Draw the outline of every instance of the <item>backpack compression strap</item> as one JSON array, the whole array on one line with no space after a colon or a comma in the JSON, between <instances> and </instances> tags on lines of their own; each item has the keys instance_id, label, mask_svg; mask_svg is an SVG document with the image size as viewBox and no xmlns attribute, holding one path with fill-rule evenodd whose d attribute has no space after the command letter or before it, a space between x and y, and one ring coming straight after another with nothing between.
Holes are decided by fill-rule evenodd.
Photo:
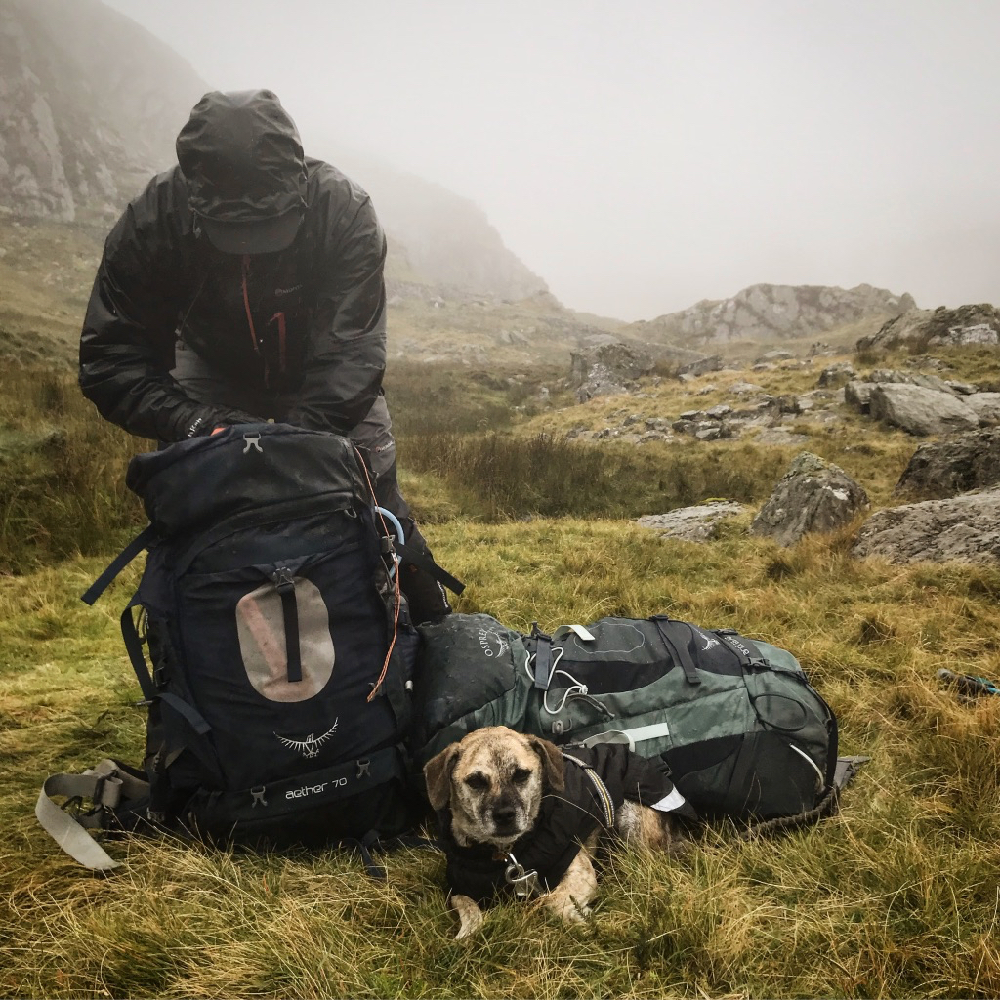
<instances>
[{"instance_id":1,"label":"backpack compression strap","mask_svg":"<svg viewBox=\"0 0 1000 1000\"><path fill-rule=\"evenodd\" d=\"M93 769L80 774L63 773L51 775L44 783L35 807L35 815L41 825L67 854L84 866L95 871L108 872L120 866L120 862L114 861L90 835L89 830L106 828L108 815L124 800L141 798L148 793L148 784L120 767L114 760L105 759ZM91 811L74 817L64 807L60 808L53 799L53 795L66 796L68 805L73 800L91 799L95 806Z\"/></svg>"}]
</instances>

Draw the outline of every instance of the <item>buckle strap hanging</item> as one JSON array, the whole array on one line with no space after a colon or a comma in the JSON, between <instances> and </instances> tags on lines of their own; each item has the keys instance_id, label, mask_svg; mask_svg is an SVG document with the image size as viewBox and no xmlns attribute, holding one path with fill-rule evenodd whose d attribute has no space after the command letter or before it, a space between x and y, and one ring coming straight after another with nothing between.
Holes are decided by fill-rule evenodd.
<instances>
[{"instance_id":1,"label":"buckle strap hanging","mask_svg":"<svg viewBox=\"0 0 1000 1000\"><path fill-rule=\"evenodd\" d=\"M701 680L695 664L685 643L677 644L668 636L661 623L673 621L668 616L651 616L650 621L652 621L668 653L673 661L682 667L688 685L701 685Z\"/></svg>"},{"instance_id":2,"label":"buckle strap hanging","mask_svg":"<svg viewBox=\"0 0 1000 1000\"><path fill-rule=\"evenodd\" d=\"M552 637L540 630L537 622L532 622L530 637L536 640L536 650L533 658L534 662L534 673L533 680L534 686L546 692L550 686L553 670Z\"/></svg>"},{"instance_id":3,"label":"buckle strap hanging","mask_svg":"<svg viewBox=\"0 0 1000 1000\"><path fill-rule=\"evenodd\" d=\"M402 543L396 542L395 549L402 562L414 565L428 573L433 579L442 584L458 596L465 590L465 585L437 564L429 552L415 546L412 542Z\"/></svg>"},{"instance_id":4,"label":"buckle strap hanging","mask_svg":"<svg viewBox=\"0 0 1000 1000\"><path fill-rule=\"evenodd\" d=\"M294 580L291 570L286 567L281 567L276 570L272 577L281 600L286 649L286 673L288 682L301 682L303 678L299 632L299 622Z\"/></svg>"}]
</instances>

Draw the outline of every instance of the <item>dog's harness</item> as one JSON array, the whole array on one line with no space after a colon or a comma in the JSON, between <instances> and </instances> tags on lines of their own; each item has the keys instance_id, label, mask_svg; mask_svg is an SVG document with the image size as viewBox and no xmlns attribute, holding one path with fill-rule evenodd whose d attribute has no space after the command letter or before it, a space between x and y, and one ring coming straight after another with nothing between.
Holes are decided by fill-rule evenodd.
<instances>
[{"instance_id":1,"label":"dog's harness","mask_svg":"<svg viewBox=\"0 0 1000 1000\"><path fill-rule=\"evenodd\" d=\"M508 892L523 901L552 890L559 883L585 841L598 827L612 832L617 810L626 799L651 805L676 792L666 764L658 758L648 760L628 751L627 746L610 744L589 748L575 746L562 754L566 763L563 792L545 794L534 828L519 839L506 853L483 843L460 847L451 834L451 815L446 809L438 819L442 833L440 844L447 858L447 878L450 889L483 903Z\"/></svg>"}]
</instances>

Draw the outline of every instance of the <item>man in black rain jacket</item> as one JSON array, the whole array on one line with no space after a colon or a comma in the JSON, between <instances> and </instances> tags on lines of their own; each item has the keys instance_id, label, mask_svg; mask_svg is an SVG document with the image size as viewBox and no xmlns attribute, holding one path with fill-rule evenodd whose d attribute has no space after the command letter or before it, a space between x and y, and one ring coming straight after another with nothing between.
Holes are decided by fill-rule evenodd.
<instances>
[{"instance_id":1,"label":"man in black rain jacket","mask_svg":"<svg viewBox=\"0 0 1000 1000\"><path fill-rule=\"evenodd\" d=\"M402 521L408 540L429 559L429 553L397 486L395 444L382 387L386 356L385 236L367 194L330 164L305 156L296 126L270 90L205 94L177 138L178 165L156 176L128 206L108 236L81 335L79 383L103 416L133 434L167 443L209 433L224 425L267 419L348 436L367 451L377 479L376 497ZM440 586L425 571L409 565L400 578L416 622L437 618L450 610Z\"/></svg>"}]
</instances>

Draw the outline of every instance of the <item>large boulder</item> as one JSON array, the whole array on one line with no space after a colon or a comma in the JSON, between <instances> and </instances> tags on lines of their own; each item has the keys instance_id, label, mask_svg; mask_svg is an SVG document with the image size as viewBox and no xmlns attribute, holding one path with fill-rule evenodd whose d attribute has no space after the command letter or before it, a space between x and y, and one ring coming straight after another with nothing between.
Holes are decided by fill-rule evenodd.
<instances>
[{"instance_id":1,"label":"large boulder","mask_svg":"<svg viewBox=\"0 0 1000 1000\"><path fill-rule=\"evenodd\" d=\"M970 493L944 500L930 500L880 511L867 520L860 530L852 550L853 555L860 558L877 557L896 563L923 561L943 562L953 561L996 565L1000 560L1000 487L980 492Z\"/></svg>"},{"instance_id":2,"label":"large boulder","mask_svg":"<svg viewBox=\"0 0 1000 1000\"><path fill-rule=\"evenodd\" d=\"M930 436L978 428L980 422L977 414L969 405L965 398L961 399L949 392L942 392L916 385L900 383L876 383L871 391L868 408L872 417L902 429L915 436Z\"/></svg>"},{"instance_id":3,"label":"large boulder","mask_svg":"<svg viewBox=\"0 0 1000 1000\"><path fill-rule=\"evenodd\" d=\"M926 498L944 498L984 487L1000 484L1000 427L948 436L938 441L922 444L913 455L895 487L897 494L910 494Z\"/></svg>"},{"instance_id":4,"label":"large boulder","mask_svg":"<svg viewBox=\"0 0 1000 1000\"><path fill-rule=\"evenodd\" d=\"M620 394L634 389L639 379L651 373L655 362L650 354L621 342L614 342L580 350L572 354L568 386L576 390L577 399L581 402L596 396Z\"/></svg>"},{"instance_id":5,"label":"large boulder","mask_svg":"<svg viewBox=\"0 0 1000 1000\"><path fill-rule=\"evenodd\" d=\"M912 384L936 391L954 395L956 391L942 379L934 375L920 372L906 372L896 369L874 369L867 377L867 381L874 383Z\"/></svg>"},{"instance_id":6,"label":"large boulder","mask_svg":"<svg viewBox=\"0 0 1000 1000\"><path fill-rule=\"evenodd\" d=\"M786 546L793 544L809 532L830 531L851 521L858 511L868 507L869 501L865 490L841 469L809 452L803 452L794 459L788 471L776 486L771 496L752 523L750 529L751 534L771 536L780 544Z\"/></svg>"},{"instance_id":7,"label":"large boulder","mask_svg":"<svg viewBox=\"0 0 1000 1000\"><path fill-rule=\"evenodd\" d=\"M695 542L705 542L717 536L721 522L743 513L746 508L739 503L728 501L713 501L708 503L685 508L676 509L665 514L644 516L638 519L638 525L656 530L661 536Z\"/></svg>"},{"instance_id":8,"label":"large boulder","mask_svg":"<svg viewBox=\"0 0 1000 1000\"><path fill-rule=\"evenodd\" d=\"M1000 312L991 304L961 306L953 310L942 307L932 310L911 309L887 321L874 336L860 338L855 345L857 350L905 348L918 351L941 346L996 345L1000 342Z\"/></svg>"}]
</instances>

